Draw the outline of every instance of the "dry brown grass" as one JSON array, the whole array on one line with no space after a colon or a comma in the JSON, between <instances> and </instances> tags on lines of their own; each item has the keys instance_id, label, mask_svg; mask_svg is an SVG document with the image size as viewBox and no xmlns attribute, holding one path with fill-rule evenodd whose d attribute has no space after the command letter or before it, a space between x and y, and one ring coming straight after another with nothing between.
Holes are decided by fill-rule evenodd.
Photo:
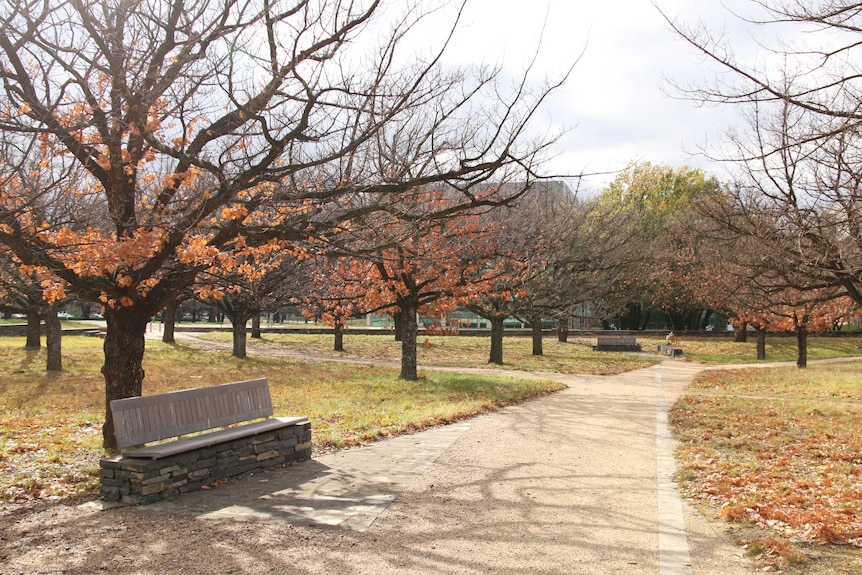
<instances>
[{"instance_id":1,"label":"dry brown grass","mask_svg":"<svg viewBox=\"0 0 862 575\"><path fill-rule=\"evenodd\" d=\"M144 394L216 384L262 376L269 379L276 414L309 415L314 432L314 448L319 452L446 423L561 389L563 384L526 378L430 373L415 383L397 379L397 370L373 366L261 356L240 360L223 351L202 351L181 345L171 346L152 341L146 344ZM45 351L24 351L24 338L0 338L0 359L4 368L0 374L0 499L7 501L66 498L96 493L104 407L104 382L99 370L102 363L101 339L86 337L64 337L64 371L55 375L44 372Z\"/></svg>"},{"instance_id":2,"label":"dry brown grass","mask_svg":"<svg viewBox=\"0 0 862 575\"><path fill-rule=\"evenodd\" d=\"M420 336L418 342L418 360L422 365L452 367L481 367L551 373L572 373L602 375L611 375L653 365L660 361L657 357L644 354L601 352L591 351L596 338L572 338L566 343L561 343L552 338L543 339L543 356L533 356L531 338L511 336L504 338L504 366L488 364L490 339L482 336ZM345 352L336 354L333 350L333 336L325 334L264 334L261 340L248 340L252 354L256 346L277 344L291 351L319 357L332 356L398 362L401 356L400 344L390 335L354 335L348 331L344 340ZM200 336L213 341L230 342L231 334L224 332L213 332Z\"/></svg>"}]
</instances>

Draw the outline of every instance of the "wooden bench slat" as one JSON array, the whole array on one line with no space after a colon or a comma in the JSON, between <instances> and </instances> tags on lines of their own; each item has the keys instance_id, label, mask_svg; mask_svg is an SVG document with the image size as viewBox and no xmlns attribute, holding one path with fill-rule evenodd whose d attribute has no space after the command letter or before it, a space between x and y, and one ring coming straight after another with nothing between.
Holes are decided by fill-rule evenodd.
<instances>
[{"instance_id":1,"label":"wooden bench slat","mask_svg":"<svg viewBox=\"0 0 862 575\"><path fill-rule=\"evenodd\" d=\"M274 415L267 380L263 378L208 387L112 401L110 406L114 418L118 447L122 448L227 426ZM182 415L184 410L189 413L189 418Z\"/></svg>"},{"instance_id":2,"label":"wooden bench slat","mask_svg":"<svg viewBox=\"0 0 862 575\"><path fill-rule=\"evenodd\" d=\"M602 345L636 345L636 337L618 336L597 336L597 344L601 346Z\"/></svg>"},{"instance_id":3,"label":"wooden bench slat","mask_svg":"<svg viewBox=\"0 0 862 575\"><path fill-rule=\"evenodd\" d=\"M180 439L167 443L126 450L123 454L128 457L157 459L196 449L207 447L220 443L290 426L309 422L307 417L275 417L261 421L207 433L192 437Z\"/></svg>"}]
</instances>

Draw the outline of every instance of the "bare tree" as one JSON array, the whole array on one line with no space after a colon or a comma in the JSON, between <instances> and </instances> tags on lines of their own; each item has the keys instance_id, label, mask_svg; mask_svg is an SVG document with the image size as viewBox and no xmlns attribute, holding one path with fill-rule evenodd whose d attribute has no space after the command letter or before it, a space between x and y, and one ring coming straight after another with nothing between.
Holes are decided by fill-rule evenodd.
<instances>
[{"instance_id":1,"label":"bare tree","mask_svg":"<svg viewBox=\"0 0 862 575\"><path fill-rule=\"evenodd\" d=\"M530 92L526 77L508 88L499 70L443 70L439 60L447 41L444 33L440 50L426 58L409 56L402 47L422 15L422 2L411 2L382 34L383 2L356 3L333 0L243 0L236 2L125 0L0 1L0 77L3 86L0 125L7 149L0 175L0 238L23 262L48 269L81 299L104 303L107 328L105 342L106 420L103 433L105 447L116 445L108 401L142 393L145 326L151 317L194 282L199 272L215 265L231 265L232 254L252 248L269 249L271 242L300 241L386 206L386 201L367 203L354 210L350 198L361 195L383 198L408 194L421 185L447 181L461 196L446 211L507 202L507 197L474 195L470 190L499 172L521 172L529 180L544 157L548 140L529 141L530 121L553 85ZM409 153L381 172L381 150L401 149L396 140L410 139ZM38 152L46 161L37 164L41 178L52 185L27 185L25 167ZM72 210L62 216L34 211L40 205L64 205ZM103 219L82 210L88 201L105 209Z\"/></svg>"},{"instance_id":2,"label":"bare tree","mask_svg":"<svg viewBox=\"0 0 862 575\"><path fill-rule=\"evenodd\" d=\"M779 24L807 30L805 45L788 40L766 52L783 65L776 67L744 63L735 56L730 39L704 27L692 27L668 18L675 31L708 58L730 72L712 82L678 87L688 96L705 102L739 106L748 126L730 136L731 149L720 158L733 161L740 168L739 182L729 190L733 198L729 211L723 210L716 215L736 231L758 240L761 254L775 265L770 279L793 289L816 289L837 286L862 305L862 188L862 140L859 135L862 118L862 78L855 53L862 28L862 11L859 4L832 1L800 2L788 0L759 0L751 3L764 11L766 17L751 24L766 27ZM760 225L765 220L776 225Z\"/></svg>"}]
</instances>

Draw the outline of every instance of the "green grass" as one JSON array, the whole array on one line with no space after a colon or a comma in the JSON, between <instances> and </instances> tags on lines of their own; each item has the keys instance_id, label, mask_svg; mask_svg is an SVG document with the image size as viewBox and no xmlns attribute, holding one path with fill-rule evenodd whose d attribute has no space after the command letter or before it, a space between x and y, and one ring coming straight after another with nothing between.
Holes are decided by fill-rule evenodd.
<instances>
[{"instance_id":1,"label":"green grass","mask_svg":"<svg viewBox=\"0 0 862 575\"><path fill-rule=\"evenodd\" d=\"M453 421L561 389L563 384L538 379L430 372L415 382L402 382L392 368L331 362L313 362L281 357L255 356L241 361L224 352L199 351L183 345L168 345L148 340L145 361L144 394L216 384L262 376L269 378L275 413L282 415L308 415L312 422L314 449L319 452ZM24 338L0 338L0 443L0 499L8 502L93 495L97 491L104 403L104 382L99 370L103 362L100 338L69 336L63 338L64 371L56 374L45 373L45 351L24 351Z\"/></svg>"},{"instance_id":2,"label":"green grass","mask_svg":"<svg viewBox=\"0 0 862 575\"><path fill-rule=\"evenodd\" d=\"M505 337L503 347L504 365L500 366L488 363L490 338L477 336L419 336L418 343L418 360L421 365L448 367L479 367L536 372L609 375L651 366L659 361L659 357L626 353L594 352L591 348L596 338L575 338L566 343L561 343L552 338L543 339L543 356L532 356L532 340L528 337ZM390 335L371 335L351 334L348 330L344 340L345 351L341 354L333 351L333 336L325 334L276 334L264 333L262 339L248 339L249 349L253 355L256 345L278 345L291 352L311 355L368 359L396 362L401 358L401 344ZM231 342L231 334L224 332L210 332L199 336L212 341Z\"/></svg>"}]
</instances>

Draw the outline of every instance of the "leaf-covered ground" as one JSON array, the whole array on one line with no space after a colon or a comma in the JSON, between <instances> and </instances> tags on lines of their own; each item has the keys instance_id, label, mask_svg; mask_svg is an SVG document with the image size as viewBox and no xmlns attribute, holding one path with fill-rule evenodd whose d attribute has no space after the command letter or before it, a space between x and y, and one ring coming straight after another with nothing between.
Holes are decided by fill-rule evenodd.
<instances>
[{"instance_id":1,"label":"leaf-covered ground","mask_svg":"<svg viewBox=\"0 0 862 575\"><path fill-rule=\"evenodd\" d=\"M690 394L681 398L671 411L671 421L679 441L680 483L686 494L708 505L722 519L761 527L767 535L749 541L749 552L766 554L779 563L792 563L804 557L793 542L839 544L862 547L862 363L812 366L805 370L786 368L704 372L692 383Z\"/></svg>"}]
</instances>

